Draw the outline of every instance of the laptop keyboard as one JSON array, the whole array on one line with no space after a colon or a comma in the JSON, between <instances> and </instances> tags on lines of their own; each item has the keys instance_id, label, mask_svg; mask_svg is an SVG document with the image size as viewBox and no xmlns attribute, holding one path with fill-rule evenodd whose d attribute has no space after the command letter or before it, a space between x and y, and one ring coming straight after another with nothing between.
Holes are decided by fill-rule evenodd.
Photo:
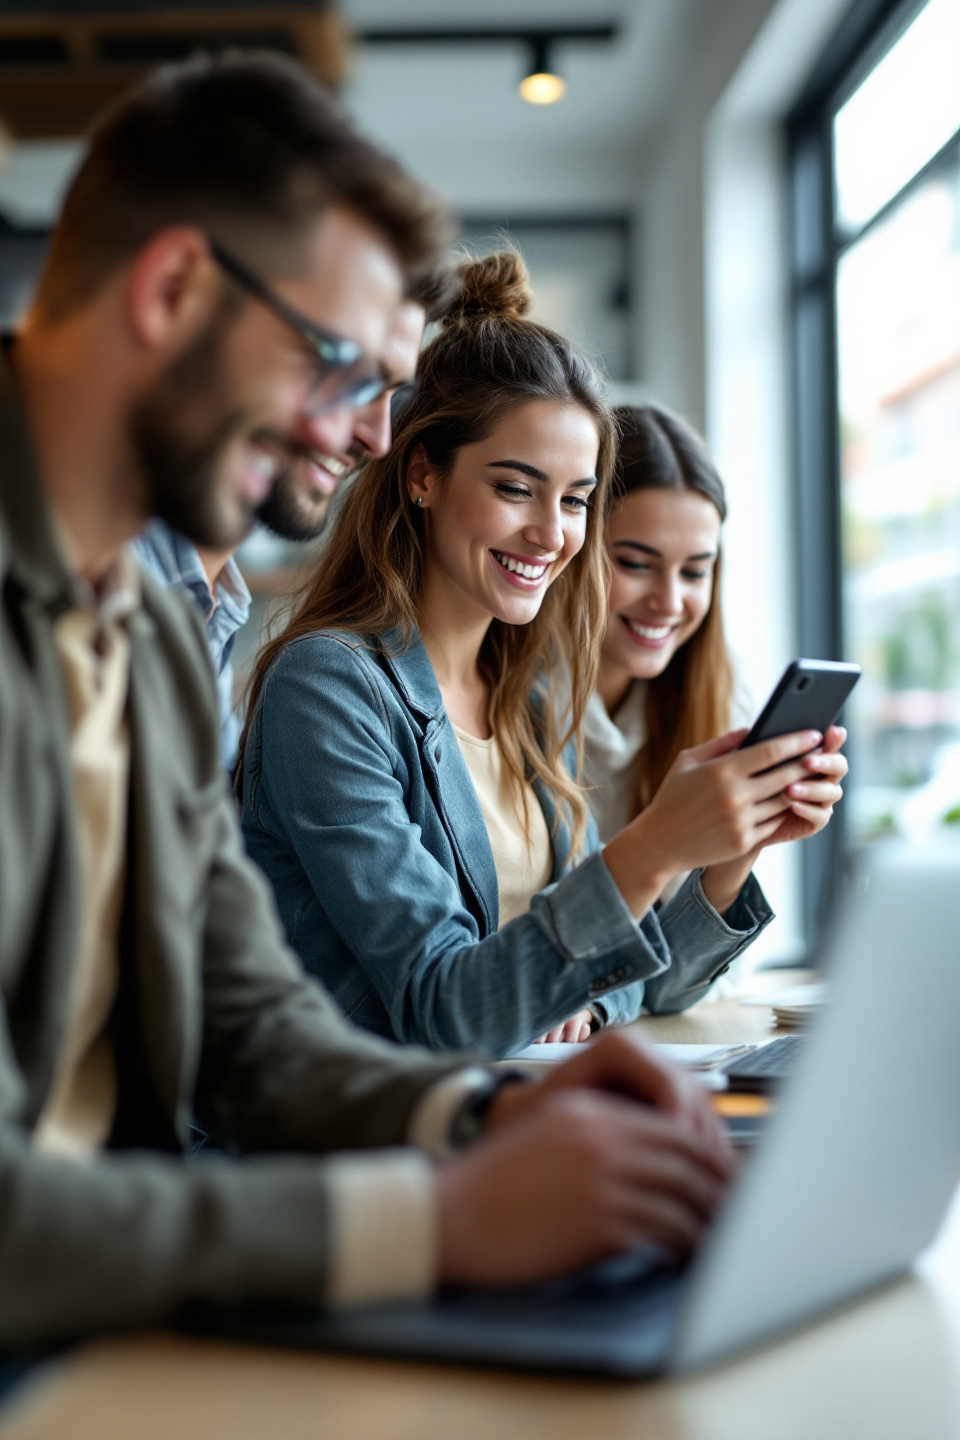
<instances>
[{"instance_id":1,"label":"laptop keyboard","mask_svg":"<svg viewBox=\"0 0 960 1440\"><path fill-rule=\"evenodd\" d=\"M774 1040L735 1060L725 1070L730 1090L769 1090L791 1075L807 1037L803 1035L789 1035Z\"/></svg>"}]
</instances>

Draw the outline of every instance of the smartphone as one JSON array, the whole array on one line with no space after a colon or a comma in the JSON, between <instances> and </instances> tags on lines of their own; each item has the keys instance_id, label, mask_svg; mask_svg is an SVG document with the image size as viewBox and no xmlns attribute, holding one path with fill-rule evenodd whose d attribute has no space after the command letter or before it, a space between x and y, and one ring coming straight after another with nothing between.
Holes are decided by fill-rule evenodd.
<instances>
[{"instance_id":1,"label":"smartphone","mask_svg":"<svg viewBox=\"0 0 960 1440\"><path fill-rule=\"evenodd\" d=\"M860 666L851 663L798 659L788 666L768 701L740 748L745 748L762 741L808 729L814 729L824 734L834 722L861 674Z\"/></svg>"}]
</instances>

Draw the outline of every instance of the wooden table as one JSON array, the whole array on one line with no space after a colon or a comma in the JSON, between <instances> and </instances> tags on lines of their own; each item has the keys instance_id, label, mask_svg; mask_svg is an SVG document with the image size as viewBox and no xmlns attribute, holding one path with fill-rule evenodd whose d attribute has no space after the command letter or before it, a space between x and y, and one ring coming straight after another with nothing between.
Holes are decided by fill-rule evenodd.
<instances>
[{"instance_id":1,"label":"wooden table","mask_svg":"<svg viewBox=\"0 0 960 1440\"><path fill-rule=\"evenodd\" d=\"M654 1042L719 1044L763 1041L788 1031L775 1028L771 1009L766 1006L741 1003L740 999L724 999L715 1001L707 999L689 1010L674 1015L644 1016L636 1026ZM757 973L750 982L750 998L774 997L778 992L815 981L813 971L798 969L783 969Z\"/></svg>"},{"instance_id":2,"label":"wooden table","mask_svg":"<svg viewBox=\"0 0 960 1440\"><path fill-rule=\"evenodd\" d=\"M632 1384L519 1376L448 1367L339 1358L187 1340L160 1334L99 1342L83 1347L25 1385L0 1421L1 1440L269 1440L557 1440L818 1440L960 1440L960 1205L916 1276L761 1353L687 1381ZM770 1010L723 1001L699 1006L684 1016L645 1020L642 1027L657 1039L708 1043L762 1038L770 1034Z\"/></svg>"}]
</instances>

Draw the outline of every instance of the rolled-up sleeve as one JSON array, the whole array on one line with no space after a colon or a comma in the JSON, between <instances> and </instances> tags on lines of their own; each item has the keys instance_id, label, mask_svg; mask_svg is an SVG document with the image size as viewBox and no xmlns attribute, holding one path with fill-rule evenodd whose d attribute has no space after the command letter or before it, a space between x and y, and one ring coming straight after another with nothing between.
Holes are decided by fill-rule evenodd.
<instances>
[{"instance_id":1,"label":"rolled-up sleeve","mask_svg":"<svg viewBox=\"0 0 960 1440\"><path fill-rule=\"evenodd\" d=\"M731 907L721 916L705 896L701 881L701 870L691 873L678 892L659 913L660 924L672 957L671 967L647 982L643 999L645 1007L653 1013L675 1012L688 1008L705 995L712 984L757 937L773 918L773 912L757 880L751 873Z\"/></svg>"},{"instance_id":2,"label":"rolled-up sleeve","mask_svg":"<svg viewBox=\"0 0 960 1440\"><path fill-rule=\"evenodd\" d=\"M609 871L601 853L597 851L561 881L533 898L531 912L546 931L554 947L570 964L589 965L598 970L586 988L590 1001L630 981L657 976L669 966L670 956L658 918L651 911L638 923L629 909Z\"/></svg>"}]
</instances>

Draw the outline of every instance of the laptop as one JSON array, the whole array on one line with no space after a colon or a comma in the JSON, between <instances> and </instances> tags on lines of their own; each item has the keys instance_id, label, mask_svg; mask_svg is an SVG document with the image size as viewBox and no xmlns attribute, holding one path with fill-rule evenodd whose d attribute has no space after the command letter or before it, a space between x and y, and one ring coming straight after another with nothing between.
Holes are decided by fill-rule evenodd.
<instances>
[{"instance_id":1,"label":"laptop","mask_svg":"<svg viewBox=\"0 0 960 1440\"><path fill-rule=\"evenodd\" d=\"M561 1282L522 1291L444 1293L432 1302L374 1307L344 1313L250 1310L207 1318L191 1327L261 1343L504 1367L633 1378L688 1371L719 1362L836 1308L904 1273L933 1240L960 1178L960 853L932 858L895 853L878 859L851 885L821 961L832 980L832 999L819 1019L760 1144L746 1159L739 1179L694 1261L682 1271L651 1248L630 1253Z\"/></svg>"}]
</instances>

